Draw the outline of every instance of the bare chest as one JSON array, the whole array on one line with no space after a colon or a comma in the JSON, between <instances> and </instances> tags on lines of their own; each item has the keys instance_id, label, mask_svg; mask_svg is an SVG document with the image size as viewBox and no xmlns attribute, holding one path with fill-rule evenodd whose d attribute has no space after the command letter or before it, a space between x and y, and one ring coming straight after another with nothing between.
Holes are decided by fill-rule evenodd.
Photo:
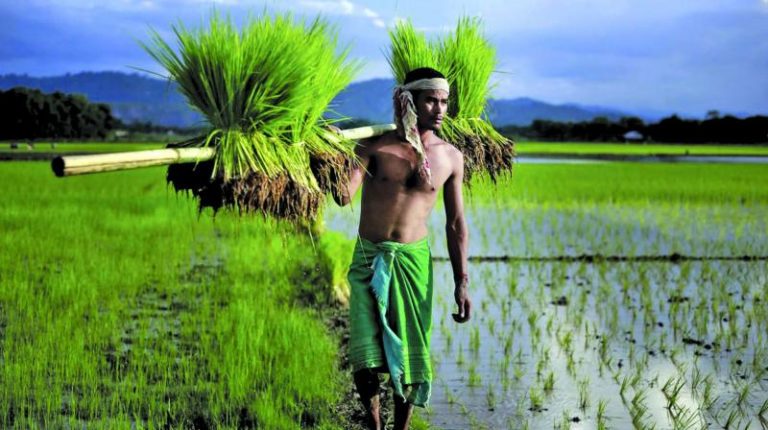
<instances>
[{"instance_id":1,"label":"bare chest","mask_svg":"<svg viewBox=\"0 0 768 430\"><path fill-rule=\"evenodd\" d=\"M375 153L369 171L369 181L377 188L390 188L394 190L416 193L436 193L447 179L446 173L450 173L450 166L446 166L446 161L440 155L438 151L427 151L427 158L430 168L431 182L427 182L419 173L420 161L414 151L404 145L400 147L385 148Z\"/></svg>"}]
</instances>

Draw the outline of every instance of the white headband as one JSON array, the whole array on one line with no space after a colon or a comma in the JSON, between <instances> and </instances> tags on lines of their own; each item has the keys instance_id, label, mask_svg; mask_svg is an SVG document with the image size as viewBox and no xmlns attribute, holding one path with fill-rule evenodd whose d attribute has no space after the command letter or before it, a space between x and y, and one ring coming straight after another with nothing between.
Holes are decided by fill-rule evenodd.
<instances>
[{"instance_id":1,"label":"white headband","mask_svg":"<svg viewBox=\"0 0 768 430\"><path fill-rule=\"evenodd\" d=\"M450 88L449 84L447 80L443 78L432 78L430 79L422 79L414 81L404 85L399 86L401 89L406 91L417 90L443 90L450 93Z\"/></svg>"}]
</instances>

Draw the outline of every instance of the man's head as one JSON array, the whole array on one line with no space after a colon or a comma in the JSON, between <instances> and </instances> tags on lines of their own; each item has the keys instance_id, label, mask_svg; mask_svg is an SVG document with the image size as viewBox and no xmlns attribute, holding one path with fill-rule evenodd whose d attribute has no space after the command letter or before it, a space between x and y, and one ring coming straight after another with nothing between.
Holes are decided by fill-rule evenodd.
<instances>
[{"instance_id":1,"label":"man's head","mask_svg":"<svg viewBox=\"0 0 768 430\"><path fill-rule=\"evenodd\" d=\"M418 120L417 125L420 130L431 130L436 131L440 128L444 116L447 110L449 92L445 89L414 89L409 92L411 92L416 110ZM403 85L406 86L421 81L427 81L435 79L445 79L445 76L435 69L426 67L415 69L407 73Z\"/></svg>"}]
</instances>

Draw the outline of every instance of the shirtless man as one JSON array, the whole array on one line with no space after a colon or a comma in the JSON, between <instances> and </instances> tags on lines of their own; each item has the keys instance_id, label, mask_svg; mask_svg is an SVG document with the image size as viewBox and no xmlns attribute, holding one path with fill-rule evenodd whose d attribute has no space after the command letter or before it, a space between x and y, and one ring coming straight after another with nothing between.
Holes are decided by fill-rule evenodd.
<instances>
[{"instance_id":1,"label":"shirtless man","mask_svg":"<svg viewBox=\"0 0 768 430\"><path fill-rule=\"evenodd\" d=\"M356 385L367 413L369 428L381 429L377 371L389 372L395 391L395 429L408 429L414 405L425 406L431 389L431 367L429 363L429 338L431 325L432 282L431 259L427 241L427 220L436 202L439 189L444 186L447 243L455 282L455 300L459 310L452 318L461 324L470 318L470 302L467 289L467 250L468 240L462 200L463 157L460 151L436 136L447 110L448 84L440 73L432 69L422 68L409 72L403 85L395 91L396 121L400 122L398 131L360 142L355 151L362 165L352 173L347 189L335 197L338 204L347 205L359 187L363 184L359 238L349 276L351 288L350 311L350 357ZM415 113L408 125L407 112Z\"/></svg>"}]
</instances>

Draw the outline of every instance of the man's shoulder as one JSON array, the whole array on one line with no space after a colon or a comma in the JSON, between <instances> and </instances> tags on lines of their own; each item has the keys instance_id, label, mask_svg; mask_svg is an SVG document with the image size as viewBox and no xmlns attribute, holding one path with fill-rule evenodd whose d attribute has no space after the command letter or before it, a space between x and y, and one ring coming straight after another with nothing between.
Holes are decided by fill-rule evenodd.
<instances>
[{"instance_id":1,"label":"man's shoulder","mask_svg":"<svg viewBox=\"0 0 768 430\"><path fill-rule=\"evenodd\" d=\"M380 135L360 140L358 144L366 148L367 152L374 153L384 148L397 145L401 145L403 143L396 131L388 131Z\"/></svg>"},{"instance_id":2,"label":"man's shoulder","mask_svg":"<svg viewBox=\"0 0 768 430\"><path fill-rule=\"evenodd\" d=\"M463 159L463 155L461 151L454 145L441 139L438 139L438 143L437 147L438 147L443 151L445 155L452 159Z\"/></svg>"}]
</instances>

